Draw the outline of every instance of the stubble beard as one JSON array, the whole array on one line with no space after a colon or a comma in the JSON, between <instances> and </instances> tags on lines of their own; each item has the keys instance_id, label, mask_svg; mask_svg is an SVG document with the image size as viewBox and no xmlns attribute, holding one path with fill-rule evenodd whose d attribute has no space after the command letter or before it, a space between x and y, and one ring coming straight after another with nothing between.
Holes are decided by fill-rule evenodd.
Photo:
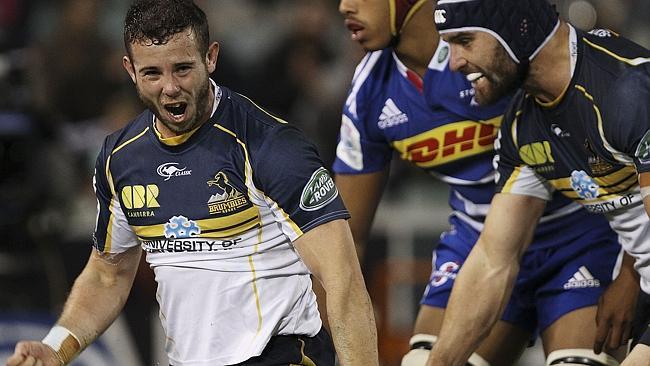
<instances>
[{"instance_id":1,"label":"stubble beard","mask_svg":"<svg viewBox=\"0 0 650 366\"><path fill-rule=\"evenodd\" d=\"M161 122L168 129L177 134L182 134L190 131L198 127L204 121L205 114L209 112L206 110L209 102L210 81L206 78L205 82L201 86L194 102L196 108L194 117L181 124L174 123L162 117L162 113L159 108L165 109L146 97L141 93L140 89L136 87L138 95L140 99L147 109L153 112L157 120Z\"/></svg>"},{"instance_id":2,"label":"stubble beard","mask_svg":"<svg viewBox=\"0 0 650 366\"><path fill-rule=\"evenodd\" d=\"M501 46L497 44L496 48L494 61L490 69L492 70L483 74L488 80L490 87L487 93L476 93L476 101L481 105L491 105L497 102L504 97L512 93L522 86L520 71L516 64L509 57Z\"/></svg>"}]
</instances>

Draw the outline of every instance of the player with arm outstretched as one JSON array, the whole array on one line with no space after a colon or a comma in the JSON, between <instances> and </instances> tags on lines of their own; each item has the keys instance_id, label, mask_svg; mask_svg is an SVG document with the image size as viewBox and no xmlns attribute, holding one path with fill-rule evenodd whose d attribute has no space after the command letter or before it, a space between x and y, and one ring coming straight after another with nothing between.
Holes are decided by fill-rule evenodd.
<instances>
[{"instance_id":1,"label":"player with arm outstretched","mask_svg":"<svg viewBox=\"0 0 650 366\"><path fill-rule=\"evenodd\" d=\"M449 220L451 227L442 237L435 250L431 278L423 296L411 343L412 349L403 361L404 365L424 364L430 348L436 341L447 305L448 297L458 272L465 264L469 253L484 227L486 215L494 192L493 143L509 98L501 98L494 106L480 106L476 103L474 88L464 75L450 70L449 44L439 38L432 15L432 1L342 0L339 7L354 40L368 51L356 70L344 108L335 165L336 182L351 214L351 227L359 252L365 250L368 233L387 178L390 162L394 152L450 186L449 203L453 211ZM507 310L486 335L469 360L472 365L512 364L535 335L540 332L547 353L578 349L580 354L589 352L593 346L599 351L596 334L623 333L633 310L639 283L628 259L627 267L605 293L621 263L621 250L617 238L605 219L592 215L558 193L545 209L539 212L541 223L534 236L534 243L524 256L513 297L503 303ZM615 349L623 342L612 337L607 347ZM594 320L597 314L603 320L598 328ZM596 309L600 296L604 294L601 309ZM475 303L467 300L465 307Z\"/></svg>"},{"instance_id":2,"label":"player with arm outstretched","mask_svg":"<svg viewBox=\"0 0 650 366\"><path fill-rule=\"evenodd\" d=\"M519 270L519 259L530 241L530 228L555 193L561 193L594 214L601 214L618 234L621 245L634 260L634 266L640 276L641 289L647 294L650 290L650 223L643 203L641 190L648 166L643 161L643 136L650 128L648 113L648 65L650 52L608 30L581 31L560 19L551 5L544 0L490 0L462 1L440 0L434 14L441 36L451 44L451 68L464 73L473 84L479 104L489 104L520 86L504 118L497 144L497 193L492 201L485 228L458 278L441 331L441 341L434 346L428 365L462 365L487 332L467 334L462 327L478 324L487 328L495 320L515 283L514 278ZM599 355L554 354L547 364L616 365L616 361ZM609 333L609 339L623 340L620 331ZM512 16L505 18L490 17L496 12L506 12ZM465 305L466 299L482 299L470 308Z\"/></svg>"},{"instance_id":3,"label":"player with arm outstretched","mask_svg":"<svg viewBox=\"0 0 650 366\"><path fill-rule=\"evenodd\" d=\"M219 44L210 41L206 15L190 0L138 0L128 10L124 31L126 51L122 62L147 109L124 128L108 136L96 162L94 182L99 211L95 233L94 250L82 274L76 280L60 319L43 341L19 342L7 366L66 365L109 326L119 313L129 293L142 251L155 274L161 321L166 335L166 349L171 365L335 365L335 353L342 365L378 365L376 331L372 309L354 250L354 245L346 220L349 216L331 177L318 156L316 149L296 128L271 115L244 96L217 84L208 77L216 68ZM327 294L328 316L332 338L322 326L310 275L319 280Z\"/></svg>"}]
</instances>

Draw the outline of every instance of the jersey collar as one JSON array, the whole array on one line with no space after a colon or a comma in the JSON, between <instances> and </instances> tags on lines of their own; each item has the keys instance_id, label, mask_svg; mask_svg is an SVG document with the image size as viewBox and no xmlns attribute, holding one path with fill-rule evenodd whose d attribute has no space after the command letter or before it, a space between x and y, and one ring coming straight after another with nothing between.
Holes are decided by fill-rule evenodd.
<instances>
[{"instance_id":1,"label":"jersey collar","mask_svg":"<svg viewBox=\"0 0 650 366\"><path fill-rule=\"evenodd\" d=\"M570 80L571 80L559 96L552 101L548 102L544 102L535 97L535 101L541 106L545 108L551 108L555 107L560 104L570 86L573 85L573 79L578 59L578 47L577 34L575 28L568 23L569 29L569 44L570 66Z\"/></svg>"}]
</instances>

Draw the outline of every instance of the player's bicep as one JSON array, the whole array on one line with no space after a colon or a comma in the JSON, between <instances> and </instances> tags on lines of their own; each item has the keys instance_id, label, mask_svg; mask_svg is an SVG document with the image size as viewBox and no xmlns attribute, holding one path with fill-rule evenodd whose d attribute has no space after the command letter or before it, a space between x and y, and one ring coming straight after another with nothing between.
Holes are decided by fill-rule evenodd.
<instances>
[{"instance_id":1,"label":"player's bicep","mask_svg":"<svg viewBox=\"0 0 650 366\"><path fill-rule=\"evenodd\" d=\"M299 254L301 259L310 270L323 284L326 289L332 286L337 286L342 284L341 282L348 281L352 272L359 268L358 260L354 252L354 246L352 242L352 237L346 221L341 219L328 222L313 229L294 241L294 246Z\"/></svg>"}]
</instances>

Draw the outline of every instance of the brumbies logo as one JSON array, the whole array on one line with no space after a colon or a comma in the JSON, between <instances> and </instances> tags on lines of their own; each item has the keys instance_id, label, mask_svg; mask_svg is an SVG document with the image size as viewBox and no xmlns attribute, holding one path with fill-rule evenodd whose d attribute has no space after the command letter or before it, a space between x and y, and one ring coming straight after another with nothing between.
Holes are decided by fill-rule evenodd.
<instances>
[{"instance_id":1,"label":"brumbies logo","mask_svg":"<svg viewBox=\"0 0 650 366\"><path fill-rule=\"evenodd\" d=\"M251 205L246 196L240 192L230 184L227 175L223 172L218 172L214 177L214 179L207 181L208 186L213 187L213 186L217 189L217 193L213 194L208 201L209 214L222 214L237 211L241 209L250 207Z\"/></svg>"},{"instance_id":2,"label":"brumbies logo","mask_svg":"<svg viewBox=\"0 0 650 366\"><path fill-rule=\"evenodd\" d=\"M321 167L313 173L310 179L302 191L300 203L300 208L306 211L314 211L323 207L332 201L338 196L338 192L333 180L325 168Z\"/></svg>"}]
</instances>

